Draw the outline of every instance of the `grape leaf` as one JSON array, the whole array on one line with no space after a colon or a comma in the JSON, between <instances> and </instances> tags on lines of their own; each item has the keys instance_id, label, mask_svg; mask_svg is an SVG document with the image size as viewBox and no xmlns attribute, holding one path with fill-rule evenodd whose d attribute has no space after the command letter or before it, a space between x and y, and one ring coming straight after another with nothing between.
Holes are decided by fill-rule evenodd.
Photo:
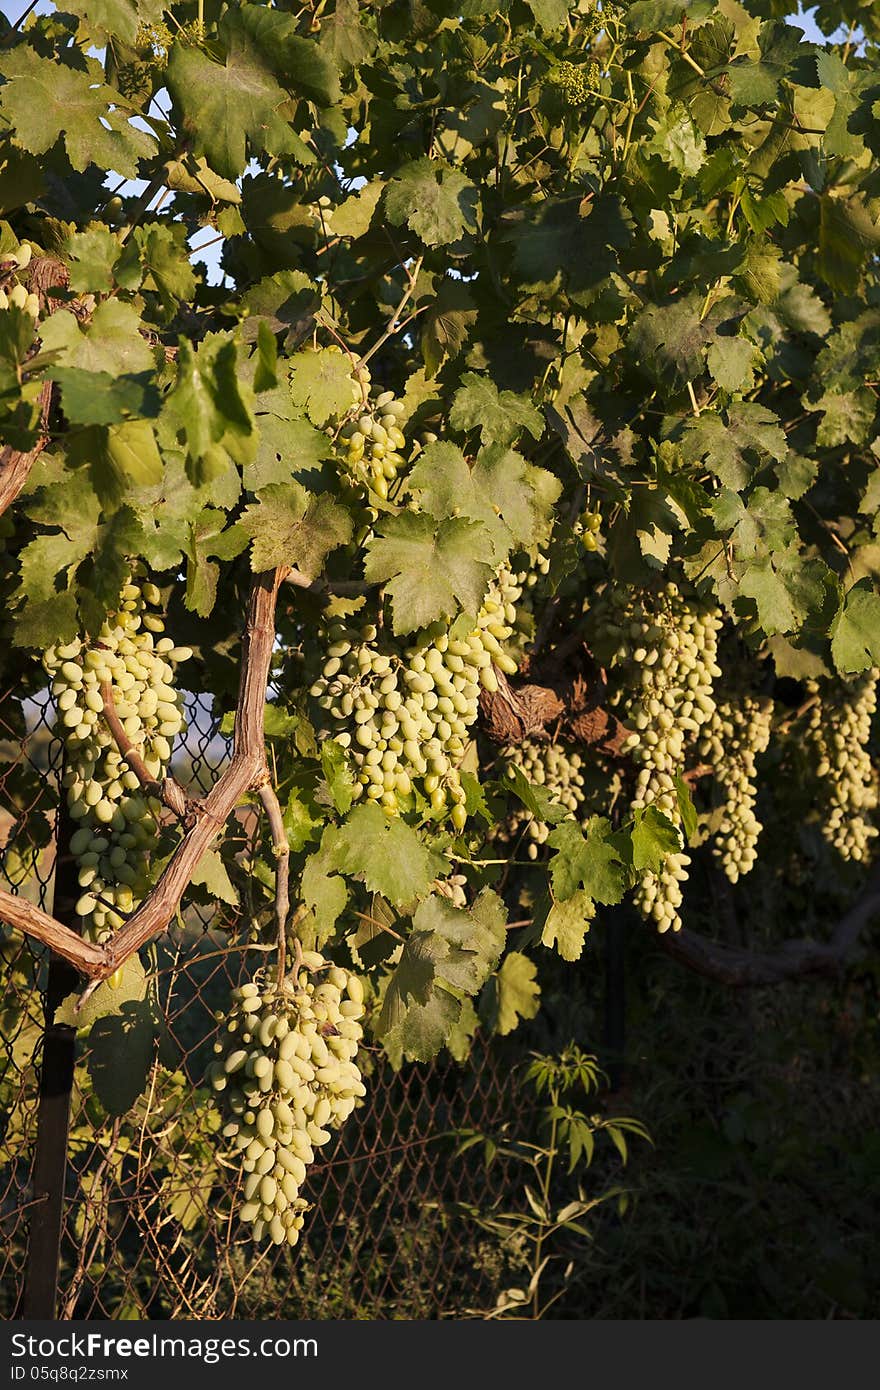
<instances>
[{"instance_id":1,"label":"grape leaf","mask_svg":"<svg viewBox=\"0 0 880 1390\"><path fill-rule=\"evenodd\" d=\"M55 367L48 374L61 386L61 398L65 415L70 423L85 425L111 425L133 417L157 418L160 408L160 397L151 373L146 372L132 375L87 371L74 367Z\"/></svg>"},{"instance_id":2,"label":"grape leaf","mask_svg":"<svg viewBox=\"0 0 880 1390\"><path fill-rule=\"evenodd\" d=\"M859 673L871 667L880 665L880 597L868 579L861 579L849 589L842 602L832 628L831 651L837 670L848 674Z\"/></svg>"},{"instance_id":3,"label":"grape leaf","mask_svg":"<svg viewBox=\"0 0 880 1390\"><path fill-rule=\"evenodd\" d=\"M239 902L238 894L229 877L228 872L221 856L216 849L208 849L203 855L190 878L191 885L203 885L207 890L210 898L221 901L233 906L238 906Z\"/></svg>"},{"instance_id":4,"label":"grape leaf","mask_svg":"<svg viewBox=\"0 0 880 1390\"><path fill-rule=\"evenodd\" d=\"M499 971L488 982L481 996L479 1013L489 1030L503 1036L515 1030L521 1020L529 1020L537 1014L540 1001L540 989L536 982L536 967L528 957L513 950L506 955Z\"/></svg>"},{"instance_id":5,"label":"grape leaf","mask_svg":"<svg viewBox=\"0 0 880 1390\"><path fill-rule=\"evenodd\" d=\"M676 775L674 779L678 809L681 820L682 829L686 845L692 843L698 827L698 818L691 791L689 786L680 775Z\"/></svg>"},{"instance_id":6,"label":"grape leaf","mask_svg":"<svg viewBox=\"0 0 880 1390\"><path fill-rule=\"evenodd\" d=\"M67 156L74 170L82 172L92 164L134 180L139 174L139 160L152 157L158 148L152 135L130 125L120 93L96 80L92 72L74 68L61 61L39 55L29 44L21 43L0 58L0 74L5 80L0 92L0 111L13 128L15 142L31 154L45 155L62 135Z\"/></svg>"},{"instance_id":7,"label":"grape leaf","mask_svg":"<svg viewBox=\"0 0 880 1390\"><path fill-rule=\"evenodd\" d=\"M739 587L742 594L754 599L762 629L769 636L793 631L800 627L811 612L819 612L828 600L830 572L821 560L804 559L795 545L786 550L763 556L749 563L740 578Z\"/></svg>"},{"instance_id":8,"label":"grape leaf","mask_svg":"<svg viewBox=\"0 0 880 1390\"><path fill-rule=\"evenodd\" d=\"M445 519L437 526L432 517L406 512L385 522L380 532L367 543L364 572L367 582L383 582L391 599L394 633L404 634L426 626L440 617L454 617L460 603L466 612L477 613L491 579L495 562L495 554L491 535L483 525L460 518Z\"/></svg>"},{"instance_id":9,"label":"grape leaf","mask_svg":"<svg viewBox=\"0 0 880 1390\"><path fill-rule=\"evenodd\" d=\"M385 206L388 219L395 225L406 223L427 246L436 247L455 241L467 230L474 230L478 191L466 177L443 161L421 158L402 166L386 188Z\"/></svg>"},{"instance_id":10,"label":"grape leaf","mask_svg":"<svg viewBox=\"0 0 880 1390\"><path fill-rule=\"evenodd\" d=\"M658 872L662 867L667 855L681 851L681 839L678 831L670 819L653 804L636 809L631 833L632 863L636 870Z\"/></svg>"},{"instance_id":11,"label":"grape leaf","mask_svg":"<svg viewBox=\"0 0 880 1390\"><path fill-rule=\"evenodd\" d=\"M236 524L226 527L227 515L218 509L204 508L195 519L187 522L183 551L187 560L185 606L205 618L212 612L216 598L219 567L213 560L229 561L247 546L248 535Z\"/></svg>"},{"instance_id":12,"label":"grape leaf","mask_svg":"<svg viewBox=\"0 0 880 1390\"><path fill-rule=\"evenodd\" d=\"M273 76L258 46L241 28L227 24L228 47L224 63L216 62L199 48L186 42L176 42L171 50L166 71L166 80L183 128L189 132L195 156L204 155L209 165L224 178L235 180L245 169L248 141L253 153L267 149L267 140L280 135L283 124L279 111L287 99L286 93Z\"/></svg>"},{"instance_id":13,"label":"grape leaf","mask_svg":"<svg viewBox=\"0 0 880 1390\"><path fill-rule=\"evenodd\" d=\"M88 1039L87 1067L94 1091L103 1108L112 1116L123 1116L146 1088L155 1054L158 1028L152 1006L145 1000L128 1000L115 1012L99 1018L91 1029Z\"/></svg>"},{"instance_id":14,"label":"grape leaf","mask_svg":"<svg viewBox=\"0 0 880 1390\"><path fill-rule=\"evenodd\" d=\"M321 428L334 416L344 416L353 406L352 361L343 353L328 348L315 351L305 351L297 354L293 360L290 386L291 396L294 405L306 410L310 420Z\"/></svg>"},{"instance_id":15,"label":"grape leaf","mask_svg":"<svg viewBox=\"0 0 880 1390\"><path fill-rule=\"evenodd\" d=\"M583 830L573 821L565 821L554 829L548 837L548 844L557 851L549 863L554 897L563 901L570 899L579 888L584 888L589 896L600 904L611 905L621 901L625 887L624 868L618 849L610 840L610 821L593 815L585 824Z\"/></svg>"},{"instance_id":16,"label":"grape leaf","mask_svg":"<svg viewBox=\"0 0 880 1390\"><path fill-rule=\"evenodd\" d=\"M240 4L224 16L222 27L225 36L236 30L246 33L254 43L260 55L286 88L301 94L318 105L328 106L338 102L340 95L340 85L336 67L328 53L314 41L298 34L296 18L258 4Z\"/></svg>"},{"instance_id":17,"label":"grape leaf","mask_svg":"<svg viewBox=\"0 0 880 1390\"><path fill-rule=\"evenodd\" d=\"M63 1024L83 1032L89 1030L96 1021L104 1017L121 1014L123 1006L130 1002L139 1003L147 998L147 976L138 955L129 958L121 968L121 978L116 985L103 981L78 1010L82 990L67 995L55 1010L54 1021L56 1025Z\"/></svg>"},{"instance_id":18,"label":"grape leaf","mask_svg":"<svg viewBox=\"0 0 880 1390\"><path fill-rule=\"evenodd\" d=\"M428 848L413 829L397 818L390 818L375 804L370 803L356 807L347 820L339 829L334 842L330 863L337 872L361 878L370 891L378 892L395 904L403 906L424 895L434 879L443 869L443 857Z\"/></svg>"},{"instance_id":19,"label":"grape leaf","mask_svg":"<svg viewBox=\"0 0 880 1390\"><path fill-rule=\"evenodd\" d=\"M724 485L736 491L746 488L761 461L769 457L781 462L788 454L788 443L778 417L772 410L755 402L735 402L730 407L725 421L718 413L703 411L698 419L686 422L681 440L682 454L687 461L704 460Z\"/></svg>"},{"instance_id":20,"label":"grape leaf","mask_svg":"<svg viewBox=\"0 0 880 1390\"><path fill-rule=\"evenodd\" d=\"M574 961L580 958L585 944L585 939L595 915L595 904L585 891L579 889L567 901L557 901L552 904L544 922L541 938L542 943L549 948L555 948L563 960Z\"/></svg>"},{"instance_id":21,"label":"grape leaf","mask_svg":"<svg viewBox=\"0 0 880 1390\"><path fill-rule=\"evenodd\" d=\"M320 754L322 767L333 806L342 815L347 815L352 805L354 780L343 747L329 739L322 742Z\"/></svg>"},{"instance_id":22,"label":"grape leaf","mask_svg":"<svg viewBox=\"0 0 880 1390\"><path fill-rule=\"evenodd\" d=\"M41 324L40 331L43 351L56 353L57 366L78 369L85 372L106 373L114 377L121 374L135 376L155 370L153 353L139 331L140 321L134 307L113 297L98 304L86 329L80 328L75 317L69 311L59 310Z\"/></svg>"},{"instance_id":23,"label":"grape leaf","mask_svg":"<svg viewBox=\"0 0 880 1390\"><path fill-rule=\"evenodd\" d=\"M537 784L531 784L518 764L512 763L507 767L502 789L516 796L537 821L552 825L564 819L569 814L553 796L553 794Z\"/></svg>"},{"instance_id":24,"label":"grape leaf","mask_svg":"<svg viewBox=\"0 0 880 1390\"><path fill-rule=\"evenodd\" d=\"M297 482L266 486L258 494L258 502L246 507L239 524L252 541L251 562L254 572L260 572L281 565L294 566L310 580L318 578L328 553L351 540L352 522L349 513L328 494L313 497Z\"/></svg>"},{"instance_id":25,"label":"grape leaf","mask_svg":"<svg viewBox=\"0 0 880 1390\"><path fill-rule=\"evenodd\" d=\"M500 391L490 377L469 372L462 376L460 386L455 394L449 416L452 427L465 433L473 429L480 428L482 443L510 444L525 430L536 440L540 439L544 425L543 416L525 394L519 395L507 390Z\"/></svg>"}]
</instances>

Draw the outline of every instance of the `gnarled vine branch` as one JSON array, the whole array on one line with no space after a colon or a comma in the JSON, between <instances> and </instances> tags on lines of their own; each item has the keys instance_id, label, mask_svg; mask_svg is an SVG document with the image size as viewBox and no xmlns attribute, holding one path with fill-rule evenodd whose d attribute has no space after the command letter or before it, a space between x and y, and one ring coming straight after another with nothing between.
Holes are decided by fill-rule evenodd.
<instances>
[{"instance_id":1,"label":"gnarled vine branch","mask_svg":"<svg viewBox=\"0 0 880 1390\"><path fill-rule=\"evenodd\" d=\"M197 865L245 793L265 781L264 705L275 632L274 616L279 586L285 576L283 567L254 576L243 638L241 674L235 721L233 754L223 774L200 804L201 814L185 833L156 884L139 907L105 947L93 945L31 903L0 890L0 919L47 945L92 980L104 980L149 941L167 928Z\"/></svg>"},{"instance_id":2,"label":"gnarled vine branch","mask_svg":"<svg viewBox=\"0 0 880 1390\"><path fill-rule=\"evenodd\" d=\"M686 929L658 936L659 946L673 958L704 977L737 988L775 984L812 975L830 975L838 970L855 945L860 934L880 912L880 863L872 871L859 898L838 923L830 941L825 943L802 939L791 940L772 951L758 952L710 941Z\"/></svg>"}]
</instances>

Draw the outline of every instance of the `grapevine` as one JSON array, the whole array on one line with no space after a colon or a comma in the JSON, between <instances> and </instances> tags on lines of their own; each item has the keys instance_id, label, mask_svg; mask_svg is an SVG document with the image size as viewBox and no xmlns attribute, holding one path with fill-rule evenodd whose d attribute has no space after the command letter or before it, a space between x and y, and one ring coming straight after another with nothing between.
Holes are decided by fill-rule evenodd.
<instances>
[{"instance_id":1,"label":"grapevine","mask_svg":"<svg viewBox=\"0 0 880 1390\"><path fill-rule=\"evenodd\" d=\"M269 984L262 973L234 990L229 1014L217 1016L224 1025L224 1037L214 1045L217 1057L207 1075L226 1119L222 1132L245 1175L243 1200L238 1214L257 1242L268 1236L274 1244L297 1244L308 1203L299 1195L316 1152L345 1121L366 1092L355 1060L362 1033L363 989L358 978L309 951L302 958L305 968L280 984ZM310 976L326 972L316 983Z\"/></svg>"}]
</instances>

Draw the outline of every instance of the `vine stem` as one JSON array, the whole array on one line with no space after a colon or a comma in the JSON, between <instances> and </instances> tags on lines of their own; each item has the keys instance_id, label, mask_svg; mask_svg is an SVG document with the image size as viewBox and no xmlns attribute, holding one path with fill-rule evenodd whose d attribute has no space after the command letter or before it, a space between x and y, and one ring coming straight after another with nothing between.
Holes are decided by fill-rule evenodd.
<instances>
[{"instance_id":1,"label":"vine stem","mask_svg":"<svg viewBox=\"0 0 880 1390\"><path fill-rule=\"evenodd\" d=\"M0 889L0 919L48 946L91 980L105 980L148 942L166 930L199 862L245 794L265 782L267 774L264 737L264 710L269 671L275 637L275 612L279 587L286 574L284 566L254 576L242 642L242 659L232 756L218 781L200 804L202 812L185 833L148 896L114 937L104 947L89 943L40 908Z\"/></svg>"},{"instance_id":2,"label":"vine stem","mask_svg":"<svg viewBox=\"0 0 880 1390\"><path fill-rule=\"evenodd\" d=\"M130 769L138 779L141 786L148 794L157 798L179 818L183 818L189 805L195 807L201 803L189 801L183 788L171 775L160 781L152 777L141 755L128 736L116 709L110 681L102 681L99 686L103 702L103 715L120 753Z\"/></svg>"}]
</instances>

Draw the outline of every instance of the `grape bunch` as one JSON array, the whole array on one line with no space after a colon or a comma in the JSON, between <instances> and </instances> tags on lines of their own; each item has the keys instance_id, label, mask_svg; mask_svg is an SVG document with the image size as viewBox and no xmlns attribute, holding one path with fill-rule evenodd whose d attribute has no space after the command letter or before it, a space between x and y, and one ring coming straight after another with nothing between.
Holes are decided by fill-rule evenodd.
<instances>
[{"instance_id":1,"label":"grape bunch","mask_svg":"<svg viewBox=\"0 0 880 1390\"><path fill-rule=\"evenodd\" d=\"M747 695L739 699L729 698L718 702L712 716L704 727L699 752L712 765L715 779L723 794L720 820L713 849L729 880L734 883L753 868L756 857L756 846L762 827L755 815L756 794L756 757L768 748L773 704L767 699Z\"/></svg>"},{"instance_id":2,"label":"grape bunch","mask_svg":"<svg viewBox=\"0 0 880 1390\"><path fill-rule=\"evenodd\" d=\"M597 63L593 61L585 65L577 65L569 61L562 61L554 66L546 76L541 93L543 104L554 114L560 114L578 109L590 100L600 86L601 74Z\"/></svg>"},{"instance_id":3,"label":"grape bunch","mask_svg":"<svg viewBox=\"0 0 880 1390\"><path fill-rule=\"evenodd\" d=\"M406 440L401 426L405 418L405 410L402 402L396 400L392 391L381 391L364 402L358 397L361 412L356 419L347 421L339 432L339 440L344 450L343 460L349 478L358 486L382 501L387 499L390 486L394 483L405 460L402 452L406 447Z\"/></svg>"},{"instance_id":4,"label":"grape bunch","mask_svg":"<svg viewBox=\"0 0 880 1390\"><path fill-rule=\"evenodd\" d=\"M470 730L477 717L480 688L498 690L496 668L511 674L517 665L503 648L512 634L520 588L510 572L502 569L487 594L472 630L459 637L451 636L447 624L439 623L422 634L421 640L404 648L383 632L373 620L357 625L341 618L331 621L323 633L326 655L321 673L309 691L324 713L328 735L350 752L356 766L355 797L374 800L390 815L399 814L402 799L409 798L417 782L437 817L448 815L457 830L463 829L466 820L465 797L458 766L464 754Z\"/></svg>"},{"instance_id":5,"label":"grape bunch","mask_svg":"<svg viewBox=\"0 0 880 1390\"><path fill-rule=\"evenodd\" d=\"M64 783L70 816L79 823L70 840L82 893L75 907L91 940L102 940L108 930L119 928L150 886L149 866L157 835L158 800L143 793L136 775L128 768L104 718L101 685L106 681L124 729L154 779L161 779L171 757L172 743L184 726L181 697L174 687L175 665L191 657L191 651L160 635L165 625L155 609L162 597L153 583L133 579L122 587L119 610L107 618L95 640L81 638L46 649L43 660L56 702L65 751Z\"/></svg>"},{"instance_id":6,"label":"grape bunch","mask_svg":"<svg viewBox=\"0 0 880 1390\"><path fill-rule=\"evenodd\" d=\"M510 776L514 767L518 767L531 784L541 786L576 819L581 820L586 797L584 772L586 763L576 748L560 744L544 743L527 740L517 747L505 749L501 755L503 767ZM536 820L524 807L516 810L504 825L503 838L512 840L524 826L528 842L525 853L534 861L538 856L540 846L545 843L551 828L544 822Z\"/></svg>"},{"instance_id":7,"label":"grape bunch","mask_svg":"<svg viewBox=\"0 0 880 1390\"><path fill-rule=\"evenodd\" d=\"M684 770L686 752L714 713L713 682L721 673L717 663L717 643L721 624L718 611L683 593L673 580L660 589L650 591L610 590L590 609L589 620L596 632L591 645L598 658L612 670L609 702L634 729L624 745L638 768L633 810L653 804L678 826L681 823L674 777ZM659 931L680 929L681 884L686 880L690 857L683 852L669 854L660 873L645 873L635 895L642 914L656 922Z\"/></svg>"},{"instance_id":8,"label":"grape bunch","mask_svg":"<svg viewBox=\"0 0 880 1390\"><path fill-rule=\"evenodd\" d=\"M874 669L854 678L842 680L811 708L807 733L816 761L816 774L820 780L822 811L822 835L846 860L864 861L868 856L871 841L879 832L870 820L879 803L877 776L868 750L872 719L877 707L878 670ZM811 682L812 693L819 693L819 686Z\"/></svg>"},{"instance_id":9,"label":"grape bunch","mask_svg":"<svg viewBox=\"0 0 880 1390\"><path fill-rule=\"evenodd\" d=\"M259 1242L267 1233L273 1244L297 1244L308 1203L299 1195L317 1148L327 1143L366 1093L355 1059L362 1034L363 989L359 979L312 952L305 952L299 976L280 985L268 982L262 973L233 991L230 1014L216 1016L225 1024L224 1037L214 1045L217 1058L208 1068L208 1080L227 1119L221 1132L239 1158L246 1177L239 1219L252 1225L252 1237ZM317 984L309 976L327 972Z\"/></svg>"},{"instance_id":10,"label":"grape bunch","mask_svg":"<svg viewBox=\"0 0 880 1390\"><path fill-rule=\"evenodd\" d=\"M28 292L24 285L17 281L8 291L0 289L0 311L8 309L11 305L27 313L35 320L39 317L39 300L37 294ZM29 242L22 242L16 252L4 252L0 257L6 265L11 265L15 271L23 271L29 266L33 251Z\"/></svg>"}]
</instances>

